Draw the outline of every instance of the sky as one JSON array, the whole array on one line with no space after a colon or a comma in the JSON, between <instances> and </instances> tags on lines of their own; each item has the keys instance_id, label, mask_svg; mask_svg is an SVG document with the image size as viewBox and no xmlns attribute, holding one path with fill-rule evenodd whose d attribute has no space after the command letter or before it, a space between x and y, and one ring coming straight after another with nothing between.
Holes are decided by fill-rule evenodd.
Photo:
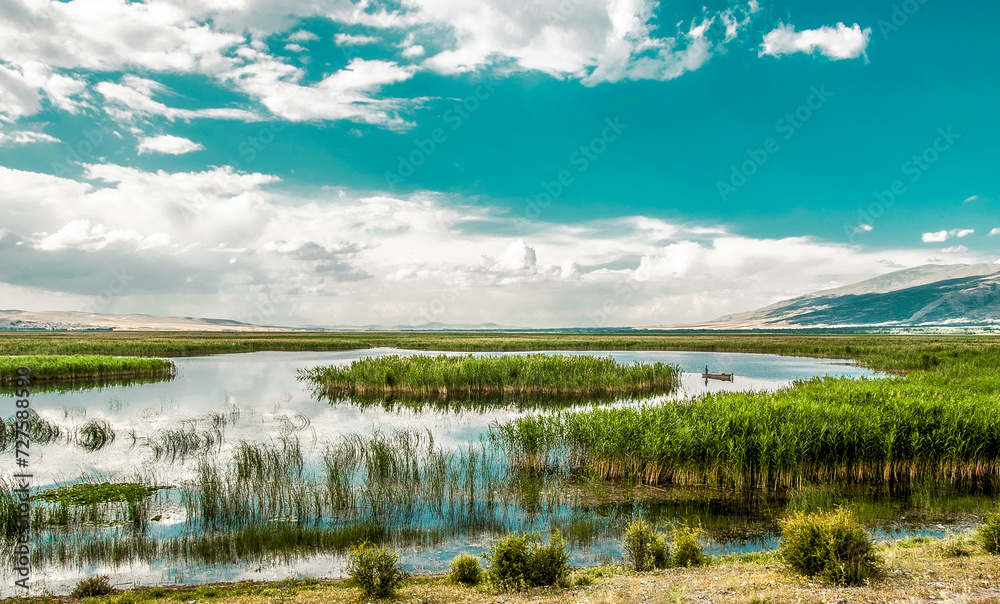
<instances>
[{"instance_id":1,"label":"sky","mask_svg":"<svg viewBox=\"0 0 1000 604\"><path fill-rule=\"evenodd\" d=\"M308 0L291 4L265 0L0 0L0 308L197 316L285 326L491 324L520 327L597 327L675 325L701 321L922 264L993 263L1000 261L1000 129L995 31L1000 3L909 0L892 2L572 0Z\"/></svg>"}]
</instances>

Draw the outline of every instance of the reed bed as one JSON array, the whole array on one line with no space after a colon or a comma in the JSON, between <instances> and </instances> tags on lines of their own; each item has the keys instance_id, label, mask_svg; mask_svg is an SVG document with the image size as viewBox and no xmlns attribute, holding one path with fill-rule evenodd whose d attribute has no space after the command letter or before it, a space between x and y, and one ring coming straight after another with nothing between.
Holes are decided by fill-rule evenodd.
<instances>
[{"instance_id":1,"label":"reed bed","mask_svg":"<svg viewBox=\"0 0 1000 604\"><path fill-rule=\"evenodd\" d=\"M603 331L566 331L484 332L357 332L335 333L285 332L260 333L208 332L13 332L0 333L0 354L90 354L171 357L266 351L336 351L388 347L419 350L482 352L562 350L672 350L718 352L740 352L855 359L864 366L881 371L906 371L933 368L948 357L996 345L996 337L986 336L853 334L849 333L781 333L775 334L667 333L633 330Z\"/></svg>"},{"instance_id":2,"label":"reed bed","mask_svg":"<svg viewBox=\"0 0 1000 604\"><path fill-rule=\"evenodd\" d=\"M541 395L624 394L670 392L679 384L680 371L678 367L661 363L621 365L612 359L589 356L577 356L535 354L499 356L427 356L423 355L370 357L352 362L349 367L331 366L299 371L299 379L310 382L326 394L375 395L399 394L431 396L508 395Z\"/></svg>"},{"instance_id":3,"label":"reed bed","mask_svg":"<svg viewBox=\"0 0 1000 604\"><path fill-rule=\"evenodd\" d=\"M732 487L783 488L812 483L859 483L904 484L922 480L968 483L996 480L1000 470L1000 378L992 368L1000 366L996 347L976 354L944 355L933 372L914 372L904 378L854 380L842 378L812 379L776 393L727 393L704 396L686 404L591 410L526 417L492 428L491 437L517 467L575 472L588 471L610 479L633 476L649 484L705 484Z\"/></svg>"},{"instance_id":4,"label":"reed bed","mask_svg":"<svg viewBox=\"0 0 1000 604\"><path fill-rule=\"evenodd\" d=\"M141 376L158 376L169 378L176 374L176 365L167 359L138 357L123 357L87 354L59 355L36 354L23 356L0 356L0 382L9 384L18 381L17 369L22 366L31 369L30 377L33 382L53 380L77 380L127 378Z\"/></svg>"}]
</instances>

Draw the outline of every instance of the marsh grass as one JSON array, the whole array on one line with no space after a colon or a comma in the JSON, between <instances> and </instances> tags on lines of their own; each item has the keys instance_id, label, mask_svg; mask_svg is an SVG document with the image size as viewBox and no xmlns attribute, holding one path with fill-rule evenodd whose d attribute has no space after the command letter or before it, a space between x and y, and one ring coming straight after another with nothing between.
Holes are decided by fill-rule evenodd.
<instances>
[{"instance_id":1,"label":"marsh grass","mask_svg":"<svg viewBox=\"0 0 1000 604\"><path fill-rule=\"evenodd\" d=\"M142 376L160 376L166 378L173 377L176 373L176 367L171 361L158 358L134 357L123 357L87 354L59 355L41 354L43 355L0 356L0 383L12 383L18 381L17 368L24 366L30 369L30 378L32 382L55 380L75 380L128 378Z\"/></svg>"},{"instance_id":2,"label":"marsh grass","mask_svg":"<svg viewBox=\"0 0 1000 604\"><path fill-rule=\"evenodd\" d=\"M916 372L900 378L878 379L816 378L774 393L725 393L705 395L686 404L586 410L525 417L491 428L491 438L516 466L535 470L596 473L607 480L634 477L648 484L705 484L729 487L795 488L808 484L866 483L904 485L928 480L954 484L983 484L1000 476L1000 401L994 394L1000 387L1000 376L987 368L1000 361L998 351L984 348L978 355L967 354L941 364L935 373Z\"/></svg>"},{"instance_id":3,"label":"marsh grass","mask_svg":"<svg viewBox=\"0 0 1000 604\"><path fill-rule=\"evenodd\" d=\"M497 356L427 356L423 355L370 357L355 361L348 367L332 366L300 370L299 378L312 384L328 396L344 394L369 396L395 394L447 397L477 395L542 395L623 394L669 392L677 387L680 374L678 367L661 363L621 365L612 359L584 355L580 356L534 354Z\"/></svg>"}]
</instances>

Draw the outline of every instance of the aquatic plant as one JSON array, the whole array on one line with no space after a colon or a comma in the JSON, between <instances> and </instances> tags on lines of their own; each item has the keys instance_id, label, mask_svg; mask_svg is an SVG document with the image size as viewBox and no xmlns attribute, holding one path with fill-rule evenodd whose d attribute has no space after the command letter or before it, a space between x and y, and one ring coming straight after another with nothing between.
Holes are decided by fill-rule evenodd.
<instances>
[{"instance_id":1,"label":"aquatic plant","mask_svg":"<svg viewBox=\"0 0 1000 604\"><path fill-rule=\"evenodd\" d=\"M310 382L329 396L339 394L414 394L445 397L458 395L485 394L522 395L528 394L569 395L589 394L669 392L677 386L680 373L678 367L659 363L622 365L609 358L541 354L495 356L401 356L369 357L355 361L348 367L332 366L300 370L299 378Z\"/></svg>"}]
</instances>

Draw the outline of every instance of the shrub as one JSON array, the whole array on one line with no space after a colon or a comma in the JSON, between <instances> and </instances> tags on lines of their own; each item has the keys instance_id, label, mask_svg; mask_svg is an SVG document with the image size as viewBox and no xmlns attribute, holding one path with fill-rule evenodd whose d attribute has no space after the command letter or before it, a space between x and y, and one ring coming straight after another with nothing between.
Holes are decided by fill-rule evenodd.
<instances>
[{"instance_id":1,"label":"shrub","mask_svg":"<svg viewBox=\"0 0 1000 604\"><path fill-rule=\"evenodd\" d=\"M368 542L362 542L351 551L347 567L347 572L350 579L350 583L359 588L365 597L381 599L394 595L395 591L405 583L408 575L398 564L399 554L376 546Z\"/></svg>"},{"instance_id":2,"label":"shrub","mask_svg":"<svg viewBox=\"0 0 1000 604\"><path fill-rule=\"evenodd\" d=\"M706 563L706 557L703 553L699 541L700 536L702 532L701 527L693 528L687 525L679 525L674 527L672 532L673 550L673 563L677 566L698 566Z\"/></svg>"},{"instance_id":3,"label":"shrub","mask_svg":"<svg viewBox=\"0 0 1000 604\"><path fill-rule=\"evenodd\" d=\"M665 535L656 531L650 524L643 520L639 519L632 521L626 528L623 544L626 551L626 563L637 572L648 570L655 568L659 569L669 567L670 557L670 548Z\"/></svg>"},{"instance_id":4,"label":"shrub","mask_svg":"<svg viewBox=\"0 0 1000 604\"><path fill-rule=\"evenodd\" d=\"M779 549L781 557L794 572L811 577L817 576L830 582L847 585L856 585L881 574L881 563L875 555L873 543L865 530L855 523L849 511L840 508L833 512L810 514L799 512L782 522L782 539Z\"/></svg>"},{"instance_id":5,"label":"shrub","mask_svg":"<svg viewBox=\"0 0 1000 604\"><path fill-rule=\"evenodd\" d=\"M451 579L455 582L472 586L477 585L481 578L482 570L478 558L472 555L463 553L457 556L451 563Z\"/></svg>"},{"instance_id":6,"label":"shrub","mask_svg":"<svg viewBox=\"0 0 1000 604\"><path fill-rule=\"evenodd\" d=\"M555 585L563 584L566 580L568 575L568 563L569 555L565 547L565 540L558 531L553 531L550 535L549 545L534 545L530 553L529 563L528 584L532 586Z\"/></svg>"},{"instance_id":7,"label":"shrub","mask_svg":"<svg viewBox=\"0 0 1000 604\"><path fill-rule=\"evenodd\" d=\"M518 534L510 533L493 541L486 556L490 566L490 579L503 589L520 589L526 587L561 584L566 580L568 573L568 554L565 549L565 541L559 532L552 532L549 545L539 545L539 535L535 533Z\"/></svg>"},{"instance_id":8,"label":"shrub","mask_svg":"<svg viewBox=\"0 0 1000 604\"><path fill-rule=\"evenodd\" d=\"M486 556L490 569L490 578L502 588L515 589L521 588L525 582L525 576L528 571L530 556L529 544L538 538L534 533L522 534L513 532L494 539Z\"/></svg>"},{"instance_id":9,"label":"shrub","mask_svg":"<svg viewBox=\"0 0 1000 604\"><path fill-rule=\"evenodd\" d=\"M996 513L987 517L984 524L980 527L977 534L979 542L987 552L994 554L1000 554L1000 513Z\"/></svg>"},{"instance_id":10,"label":"shrub","mask_svg":"<svg viewBox=\"0 0 1000 604\"><path fill-rule=\"evenodd\" d=\"M79 581L70 595L76 598L78 598L107 595L113 593L116 589L111 585L109 576L105 575L99 575Z\"/></svg>"}]
</instances>

